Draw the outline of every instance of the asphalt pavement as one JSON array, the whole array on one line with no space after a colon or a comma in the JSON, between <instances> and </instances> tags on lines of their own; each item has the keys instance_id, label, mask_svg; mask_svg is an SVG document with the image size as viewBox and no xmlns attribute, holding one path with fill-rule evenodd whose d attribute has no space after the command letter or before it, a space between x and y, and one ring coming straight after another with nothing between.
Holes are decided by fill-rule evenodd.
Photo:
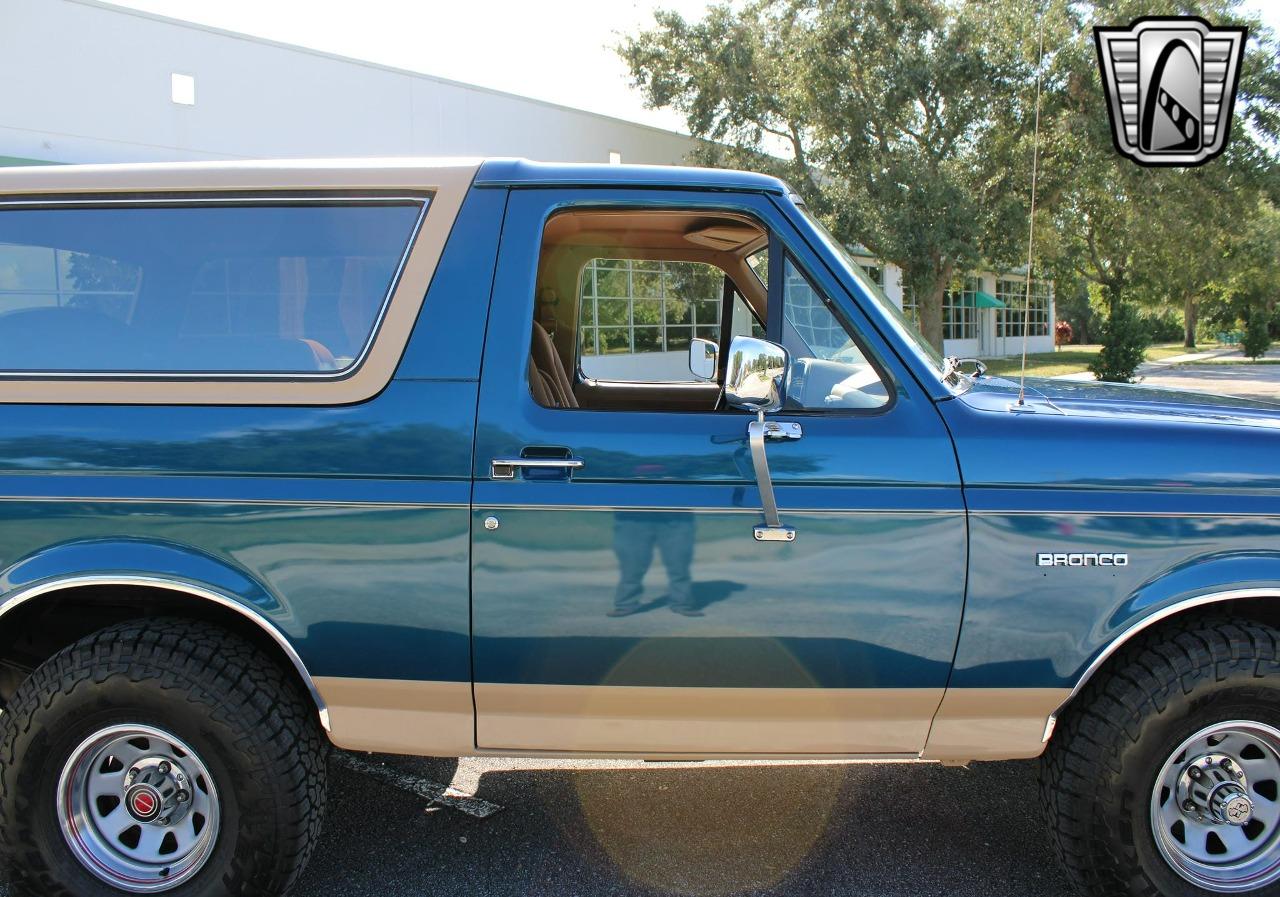
<instances>
[{"instance_id":1,"label":"asphalt pavement","mask_svg":"<svg viewBox=\"0 0 1280 897\"><path fill-rule=\"evenodd\" d=\"M634 761L469 759L458 765L443 760L335 754L330 766L330 800L322 839L294 894L298 897L623 897L688 897L862 895L869 897L1056 897L1070 893L1050 851L1038 808L1035 762L984 763L956 769L929 763L770 763L766 762L648 763Z\"/></svg>"},{"instance_id":2,"label":"asphalt pavement","mask_svg":"<svg viewBox=\"0 0 1280 897\"><path fill-rule=\"evenodd\" d=\"M1274 359L1271 364L1262 365L1237 362L1218 364L1200 364L1160 367L1153 366L1144 371L1141 382L1145 385L1237 396L1275 402L1280 401L1280 363Z\"/></svg>"},{"instance_id":3,"label":"asphalt pavement","mask_svg":"<svg viewBox=\"0 0 1280 897\"><path fill-rule=\"evenodd\" d=\"M1280 402L1280 345L1266 353L1261 364L1244 357L1238 349L1230 348L1191 353L1142 364L1137 371L1137 382L1143 385L1161 388L1211 393L1275 402ZM1061 376L1057 379L1091 382L1094 376L1087 371Z\"/></svg>"},{"instance_id":4,"label":"asphalt pavement","mask_svg":"<svg viewBox=\"0 0 1280 897\"><path fill-rule=\"evenodd\" d=\"M369 758L394 775L382 775L339 761L332 764L329 813L322 841L296 893L310 897L501 895L692 895L696 897L821 895L1054 897L1069 892L1049 848L1039 815L1035 762L987 763L959 769L924 763L668 763L483 759L463 760L453 779L456 794L471 794L496 807L482 819L460 807L428 803L414 782L439 782L451 772L444 762L409 758Z\"/></svg>"}]
</instances>

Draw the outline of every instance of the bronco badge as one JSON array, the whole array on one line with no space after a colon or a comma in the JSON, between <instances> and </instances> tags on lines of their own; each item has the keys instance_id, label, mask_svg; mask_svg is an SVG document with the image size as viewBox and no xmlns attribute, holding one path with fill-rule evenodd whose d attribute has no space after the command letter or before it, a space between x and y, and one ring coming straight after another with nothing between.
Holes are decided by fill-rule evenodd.
<instances>
[{"instance_id":1,"label":"bronco badge","mask_svg":"<svg viewBox=\"0 0 1280 897\"><path fill-rule=\"evenodd\" d=\"M1129 560L1127 553L1110 553L1091 552L1087 553L1037 553L1037 565L1041 567L1119 567L1128 566Z\"/></svg>"}]
</instances>

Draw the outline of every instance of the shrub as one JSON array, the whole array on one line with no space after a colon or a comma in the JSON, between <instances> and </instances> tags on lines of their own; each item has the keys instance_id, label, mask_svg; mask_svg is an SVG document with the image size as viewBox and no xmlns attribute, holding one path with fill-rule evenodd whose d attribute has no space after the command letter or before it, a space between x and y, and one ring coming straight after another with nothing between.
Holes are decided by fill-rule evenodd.
<instances>
[{"instance_id":1,"label":"shrub","mask_svg":"<svg viewBox=\"0 0 1280 897\"><path fill-rule=\"evenodd\" d=\"M1070 323L1064 320L1058 320L1055 325L1055 345L1058 346L1069 344L1073 341L1074 335L1073 329Z\"/></svg>"},{"instance_id":2,"label":"shrub","mask_svg":"<svg viewBox=\"0 0 1280 897\"><path fill-rule=\"evenodd\" d=\"M1143 361L1145 350L1149 342L1144 322L1131 304L1121 301L1117 301L1112 304L1111 312L1101 328L1103 348L1089 367L1099 381L1126 383L1132 382L1135 371Z\"/></svg>"},{"instance_id":3,"label":"shrub","mask_svg":"<svg viewBox=\"0 0 1280 897\"><path fill-rule=\"evenodd\" d=\"M1254 307L1249 312L1247 325L1240 343L1243 353L1250 358L1257 359L1266 353L1271 344L1268 315L1263 307Z\"/></svg>"}]
</instances>

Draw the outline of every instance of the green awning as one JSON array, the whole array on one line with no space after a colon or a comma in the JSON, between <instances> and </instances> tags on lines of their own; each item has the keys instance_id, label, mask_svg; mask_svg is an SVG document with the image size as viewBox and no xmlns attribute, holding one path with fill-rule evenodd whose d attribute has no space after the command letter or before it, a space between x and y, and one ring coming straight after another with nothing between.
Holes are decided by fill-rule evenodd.
<instances>
[{"instance_id":1,"label":"green awning","mask_svg":"<svg viewBox=\"0 0 1280 897\"><path fill-rule=\"evenodd\" d=\"M1004 302L988 293L981 291L974 292L974 299L973 303L975 308L1005 308L1006 306Z\"/></svg>"}]
</instances>

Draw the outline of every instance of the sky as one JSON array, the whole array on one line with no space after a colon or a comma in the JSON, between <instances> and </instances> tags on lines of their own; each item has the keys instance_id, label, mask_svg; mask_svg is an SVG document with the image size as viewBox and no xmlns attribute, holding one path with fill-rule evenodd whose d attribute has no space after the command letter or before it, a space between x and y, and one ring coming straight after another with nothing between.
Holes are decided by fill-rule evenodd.
<instances>
[{"instance_id":1,"label":"sky","mask_svg":"<svg viewBox=\"0 0 1280 897\"><path fill-rule=\"evenodd\" d=\"M668 110L646 110L641 92L631 87L627 68L612 48L622 36L652 24L654 8L673 9L689 19L700 18L710 0L454 0L152 0L114 0L118 5L509 92L678 131L686 131L682 117ZM1280 0L1246 0L1244 7L1262 15L1264 21L1280 34Z\"/></svg>"}]
</instances>

